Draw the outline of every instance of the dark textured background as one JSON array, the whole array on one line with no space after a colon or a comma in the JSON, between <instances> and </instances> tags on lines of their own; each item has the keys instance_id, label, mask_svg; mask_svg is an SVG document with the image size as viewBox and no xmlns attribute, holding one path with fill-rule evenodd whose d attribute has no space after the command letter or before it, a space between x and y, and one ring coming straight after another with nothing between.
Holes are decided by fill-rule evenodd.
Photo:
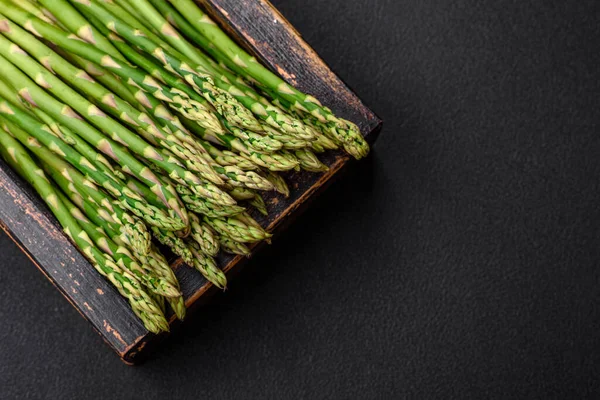
<instances>
[{"instance_id":1,"label":"dark textured background","mask_svg":"<svg viewBox=\"0 0 600 400\"><path fill-rule=\"evenodd\" d=\"M0 236L0 322L0 398L111 399L224 398L369 398L579 398L600 396L600 186L600 50L600 12L597 1L417 0L278 0L274 2L324 58L387 123L372 158L357 165L275 244L252 262L251 267L229 290L160 348L146 365L134 368L123 365L76 312L5 235Z\"/></svg>"}]
</instances>

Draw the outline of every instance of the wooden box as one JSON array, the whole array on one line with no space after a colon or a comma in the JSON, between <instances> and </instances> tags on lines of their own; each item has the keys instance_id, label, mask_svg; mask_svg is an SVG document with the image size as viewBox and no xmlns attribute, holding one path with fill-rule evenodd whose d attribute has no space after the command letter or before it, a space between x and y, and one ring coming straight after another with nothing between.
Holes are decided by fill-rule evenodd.
<instances>
[{"instance_id":1,"label":"wooden box","mask_svg":"<svg viewBox=\"0 0 600 400\"><path fill-rule=\"evenodd\" d=\"M161 337L149 333L131 311L127 302L99 275L62 232L58 224L45 205L20 177L0 160L0 225L77 310L86 318L114 351L127 363L135 363ZM201 0L202 4L216 20L251 53L299 89L314 95L338 115L356 123L372 145L381 128L381 121L327 66L274 7L266 0ZM330 168L329 172L318 174L302 172L286 174L286 179L292 191L289 199L274 194L265 196L269 211L269 218L254 215L259 222L276 235L289 224L316 195L334 179L351 160L343 152L332 152L320 157ZM173 259L172 264L180 281L188 308L205 301L215 289L196 271L182 264L181 260ZM246 258L221 255L218 261L229 277L243 266Z\"/></svg>"}]
</instances>

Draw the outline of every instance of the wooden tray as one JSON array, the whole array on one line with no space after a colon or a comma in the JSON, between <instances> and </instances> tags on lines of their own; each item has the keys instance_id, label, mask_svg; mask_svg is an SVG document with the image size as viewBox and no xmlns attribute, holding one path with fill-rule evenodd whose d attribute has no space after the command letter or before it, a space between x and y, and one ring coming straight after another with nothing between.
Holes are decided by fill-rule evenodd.
<instances>
[{"instance_id":1,"label":"wooden tray","mask_svg":"<svg viewBox=\"0 0 600 400\"><path fill-rule=\"evenodd\" d=\"M165 335L156 336L148 332L134 315L128 304L93 268L66 237L44 204L22 179L0 160L0 227L11 237L67 299L92 325L114 351L127 363L134 363ZM298 33L267 0L203 0L199 1L219 23L250 52L296 87L315 96L340 116L355 122L370 143L374 142L381 128L382 121L340 80L302 39ZM276 235L284 229L321 190L328 185L351 160L341 152L332 152L320 158L331 168L327 173L317 174L304 172L287 174L286 179L292 191L289 200L275 194L265 196L269 211L269 218L254 215L258 221ZM216 289L194 270L182 264L181 260L173 259L172 264L180 281L189 311L207 299ZM230 278L247 260L243 257L220 256L219 263Z\"/></svg>"}]
</instances>

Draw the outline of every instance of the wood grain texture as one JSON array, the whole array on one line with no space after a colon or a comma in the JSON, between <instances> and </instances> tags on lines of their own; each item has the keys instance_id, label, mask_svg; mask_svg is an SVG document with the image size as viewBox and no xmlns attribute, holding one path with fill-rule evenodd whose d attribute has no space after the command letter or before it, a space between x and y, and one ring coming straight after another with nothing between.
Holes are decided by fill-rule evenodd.
<instances>
[{"instance_id":1,"label":"wood grain texture","mask_svg":"<svg viewBox=\"0 0 600 400\"><path fill-rule=\"evenodd\" d=\"M0 225L28 255L32 260L125 362L135 363L166 335L158 337L148 332L131 311L126 301L96 272L61 231L55 219L28 186L4 163L0 161ZM337 114L356 123L369 142L373 143L381 128L381 121L327 66L274 7L267 0L201 0L202 4L219 24L250 52L294 86L317 97ZM351 160L343 152L331 152L319 158L331 168L328 172L321 174L294 172L284 174L291 188L290 199L268 193L265 198L269 212L269 218L256 213L252 215L275 235L287 226L339 173ZM198 272L186 266L179 259L172 259L172 265L180 282L189 311L208 300L215 289ZM245 257L220 255L219 262L230 279L246 262ZM266 244L253 247L254 252ZM172 318L172 327L177 322Z\"/></svg>"}]
</instances>

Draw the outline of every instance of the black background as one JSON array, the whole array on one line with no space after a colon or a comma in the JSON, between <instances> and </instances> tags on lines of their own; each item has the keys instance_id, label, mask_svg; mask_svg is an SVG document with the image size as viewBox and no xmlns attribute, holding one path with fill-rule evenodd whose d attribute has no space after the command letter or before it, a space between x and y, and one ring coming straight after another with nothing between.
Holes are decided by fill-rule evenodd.
<instances>
[{"instance_id":1,"label":"black background","mask_svg":"<svg viewBox=\"0 0 600 400\"><path fill-rule=\"evenodd\" d=\"M371 158L356 165L273 246L253 260L250 268L229 290L159 349L151 361L140 367L127 367L102 343L101 339L6 236L0 236L0 399L52 398L57 399L317 398L578 398L600 396L600 246L600 129L600 49L598 45L600 15L597 1L419 0L278 0L274 2L339 75L385 120L385 128Z\"/></svg>"}]
</instances>

